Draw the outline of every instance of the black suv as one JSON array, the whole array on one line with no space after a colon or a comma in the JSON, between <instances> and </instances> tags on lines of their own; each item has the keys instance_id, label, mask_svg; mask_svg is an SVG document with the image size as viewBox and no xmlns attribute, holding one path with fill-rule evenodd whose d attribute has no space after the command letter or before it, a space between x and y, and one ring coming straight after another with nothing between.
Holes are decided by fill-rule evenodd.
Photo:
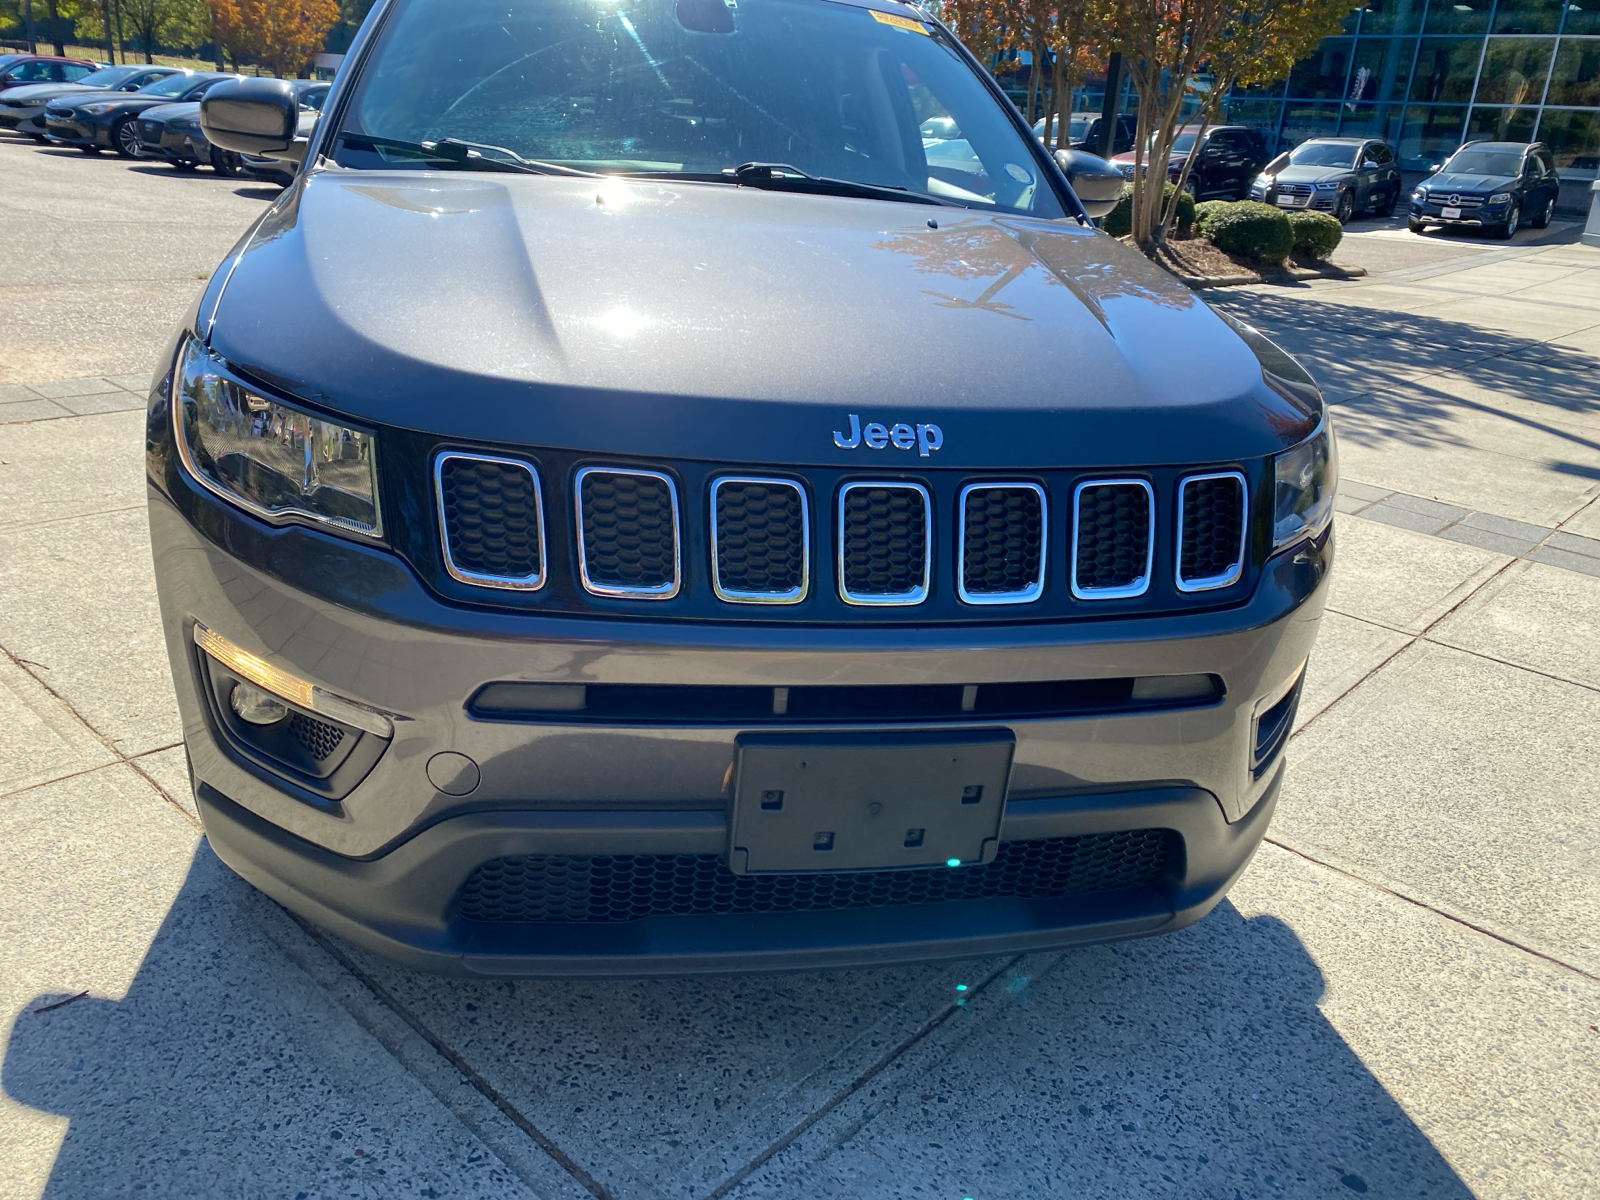
<instances>
[{"instance_id":1,"label":"black suv","mask_svg":"<svg viewBox=\"0 0 1600 1200\"><path fill-rule=\"evenodd\" d=\"M1124 187L1107 163L1048 153L979 61L920 6L807 0L390 0L375 7L307 140L289 82L251 79L219 85L200 108L207 139L231 151L304 159L304 167L219 267L162 356L147 418L149 511L161 608L199 808L216 854L295 912L407 962L471 975L771 970L993 953L1165 932L1200 918L1243 871L1270 822L1333 558L1334 445L1321 394L1293 359L1094 226Z\"/></svg>"},{"instance_id":2,"label":"black suv","mask_svg":"<svg viewBox=\"0 0 1600 1200\"><path fill-rule=\"evenodd\" d=\"M1199 152L1184 186L1198 199L1243 199L1248 196L1252 183L1268 159L1265 140L1259 131L1241 126L1216 126L1207 129L1202 140L1198 126L1180 129L1173 144L1167 167L1167 178L1176 184L1190 155ZM1131 150L1113 157L1113 161L1127 179L1132 179L1135 168L1135 153Z\"/></svg>"},{"instance_id":3,"label":"black suv","mask_svg":"<svg viewBox=\"0 0 1600 1200\"><path fill-rule=\"evenodd\" d=\"M1412 194L1408 228L1418 234L1431 225L1484 230L1503 240L1511 239L1524 218L1537 230L1549 225L1561 183L1548 148L1542 143L1476 141L1461 146L1443 165L1433 165L1433 174L1421 181Z\"/></svg>"}]
</instances>

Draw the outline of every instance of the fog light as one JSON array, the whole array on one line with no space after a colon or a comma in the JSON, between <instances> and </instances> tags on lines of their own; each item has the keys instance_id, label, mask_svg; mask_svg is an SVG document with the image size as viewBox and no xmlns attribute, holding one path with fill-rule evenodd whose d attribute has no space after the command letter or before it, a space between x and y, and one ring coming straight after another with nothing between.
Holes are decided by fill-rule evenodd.
<instances>
[{"instance_id":1,"label":"fog light","mask_svg":"<svg viewBox=\"0 0 1600 1200\"><path fill-rule=\"evenodd\" d=\"M291 710L283 701L263 690L247 683L239 683L234 686L229 695L230 706L240 719L252 725L265 726L278 723L289 716Z\"/></svg>"},{"instance_id":2,"label":"fog light","mask_svg":"<svg viewBox=\"0 0 1600 1200\"><path fill-rule=\"evenodd\" d=\"M193 641L207 655L253 685L250 692L260 692L287 702L282 706L286 716L290 704L325 716L336 722L388 739L393 735L393 723L384 714L330 692L286 672L235 645L196 621L193 630ZM230 704L242 719L258 725L272 724L280 718L253 720L240 709L237 686L229 697ZM265 716L266 708L254 708Z\"/></svg>"}]
</instances>

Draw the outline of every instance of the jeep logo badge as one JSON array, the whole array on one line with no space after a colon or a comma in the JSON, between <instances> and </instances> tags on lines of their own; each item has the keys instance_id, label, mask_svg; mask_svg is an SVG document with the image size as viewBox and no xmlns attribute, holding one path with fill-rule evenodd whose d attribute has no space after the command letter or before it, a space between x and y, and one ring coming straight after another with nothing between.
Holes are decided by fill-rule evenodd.
<instances>
[{"instance_id":1,"label":"jeep logo badge","mask_svg":"<svg viewBox=\"0 0 1600 1200\"><path fill-rule=\"evenodd\" d=\"M849 415L849 435L837 430L833 431L833 442L839 449L852 450L863 444L873 450L880 450L890 446L905 451L916 448L922 458L942 448L944 434L938 425L930 423L909 424L899 423L888 426L872 421L863 426L858 415L853 413Z\"/></svg>"}]
</instances>

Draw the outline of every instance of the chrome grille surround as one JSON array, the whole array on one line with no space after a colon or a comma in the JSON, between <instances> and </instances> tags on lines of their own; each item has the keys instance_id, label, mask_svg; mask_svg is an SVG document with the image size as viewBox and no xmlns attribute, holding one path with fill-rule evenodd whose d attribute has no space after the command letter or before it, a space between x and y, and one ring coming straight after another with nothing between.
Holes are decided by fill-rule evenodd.
<instances>
[{"instance_id":1,"label":"chrome grille surround","mask_svg":"<svg viewBox=\"0 0 1600 1200\"><path fill-rule=\"evenodd\" d=\"M1175 547L1175 580L1178 591L1185 593L1193 593L1226 587L1236 582L1242 576L1249 531L1248 485L1243 473L1236 471L1224 471L1186 476L1179 480ZM1232 479L1238 482L1241 511L1239 515L1240 535L1237 553L1230 571L1218 575L1186 581L1183 572L1183 559L1185 540L1184 513L1186 492L1191 484L1222 479Z\"/></svg>"},{"instance_id":2,"label":"chrome grille surround","mask_svg":"<svg viewBox=\"0 0 1600 1200\"><path fill-rule=\"evenodd\" d=\"M659 472L635 468L594 466L578 469L574 479L575 529L581 583L585 590L596 596L647 600L666 600L674 598L680 591L682 583L682 544L680 508L676 485L670 476ZM642 587L607 584L592 579L587 558L587 537L585 532L583 492L585 479L594 474L648 478L664 484L670 497L672 541L672 577L669 583Z\"/></svg>"},{"instance_id":3,"label":"chrome grille surround","mask_svg":"<svg viewBox=\"0 0 1600 1200\"><path fill-rule=\"evenodd\" d=\"M1074 598L1082 600L1108 600L1132 598L1143 595L1150 587L1153 569L1156 522L1154 492L1149 480L1123 477L1084 480L1076 485L1073 493L1071 555L1071 591ZM1081 587L1079 580L1079 561L1082 495L1088 488L1132 486L1142 489L1146 497L1148 508L1144 571L1127 585L1099 588Z\"/></svg>"},{"instance_id":4,"label":"chrome grille surround","mask_svg":"<svg viewBox=\"0 0 1600 1200\"><path fill-rule=\"evenodd\" d=\"M1033 482L993 482L985 481L964 486L960 492L958 508L959 539L955 567L958 596L963 603L974 605L998 605L1027 603L1037 600L1043 595L1047 568L1047 551L1049 539L1048 520L1049 505L1043 487ZM1039 561L1037 578L1025 588L1009 592L969 592L966 585L967 515L971 493L989 490L1029 490L1037 495L1040 508L1039 517L1040 522L1038 554Z\"/></svg>"},{"instance_id":5,"label":"chrome grille surround","mask_svg":"<svg viewBox=\"0 0 1600 1200\"><path fill-rule=\"evenodd\" d=\"M543 587L548 577L546 556L547 536L542 500L542 484L537 469L526 461L498 456L454 451L446 451L436 456L434 467L434 491L440 526L440 537L443 560L447 573L457 581L471 585L522 591L536 591ZM450 520L445 499L444 467L447 462L453 460L490 463L526 472L531 480L538 534L537 544L538 568L535 574L523 576L500 576L467 570L456 563L450 545Z\"/></svg>"},{"instance_id":6,"label":"chrome grille surround","mask_svg":"<svg viewBox=\"0 0 1600 1200\"><path fill-rule=\"evenodd\" d=\"M932 502L927 488L921 484L902 480L861 481L844 484L838 491L837 563L839 595L845 603L857 606L908 606L923 603L930 593L933 528ZM847 529L847 499L852 491L874 489L914 492L920 497L923 509L923 559L920 585L907 591L895 593L854 593L847 585L847 557L850 545Z\"/></svg>"},{"instance_id":7,"label":"chrome grille surround","mask_svg":"<svg viewBox=\"0 0 1600 1200\"><path fill-rule=\"evenodd\" d=\"M711 534L711 579L714 592L719 599L732 603L788 605L802 602L809 596L811 577L810 533L808 498L805 487L793 479L731 475L717 477L712 481L710 512ZM798 496L800 513L801 581L797 587L779 592L747 591L723 588L721 580L721 565L719 559L718 494L723 485L752 484L772 488L792 489Z\"/></svg>"}]
</instances>

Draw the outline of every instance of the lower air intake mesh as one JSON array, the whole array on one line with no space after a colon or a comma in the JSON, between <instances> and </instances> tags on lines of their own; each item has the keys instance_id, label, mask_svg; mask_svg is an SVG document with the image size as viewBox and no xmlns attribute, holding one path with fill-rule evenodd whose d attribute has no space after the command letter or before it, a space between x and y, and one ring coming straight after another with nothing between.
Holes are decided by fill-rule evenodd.
<instances>
[{"instance_id":1,"label":"lower air intake mesh","mask_svg":"<svg viewBox=\"0 0 1600 1200\"><path fill-rule=\"evenodd\" d=\"M587 579L592 587L640 592L670 590L677 579L677 538L675 505L672 486L665 478L651 474L591 469L583 473L579 485L582 519L582 552Z\"/></svg>"},{"instance_id":2,"label":"lower air intake mesh","mask_svg":"<svg viewBox=\"0 0 1600 1200\"><path fill-rule=\"evenodd\" d=\"M1039 587L1043 554L1044 509L1040 493L1031 487L973 488L965 493L961 567L964 592L976 597L1023 594Z\"/></svg>"},{"instance_id":3,"label":"lower air intake mesh","mask_svg":"<svg viewBox=\"0 0 1600 1200\"><path fill-rule=\"evenodd\" d=\"M313 759L320 763L331 757L344 742L345 732L336 726L296 712L291 718L289 728L296 740Z\"/></svg>"},{"instance_id":4,"label":"lower air intake mesh","mask_svg":"<svg viewBox=\"0 0 1600 1200\"><path fill-rule=\"evenodd\" d=\"M491 922L619 923L660 916L687 916L877 908L1002 897L1057 898L1156 884L1180 868L1182 840L1171 830L1144 830L1002 843L993 863L960 867L823 874L736 876L716 854L584 856L529 855L484 862L471 874L458 899L457 911L464 920Z\"/></svg>"},{"instance_id":5,"label":"lower air intake mesh","mask_svg":"<svg viewBox=\"0 0 1600 1200\"><path fill-rule=\"evenodd\" d=\"M1074 586L1080 592L1101 592L1135 588L1148 576L1150 542L1150 493L1145 484L1129 482L1084 485L1078 492Z\"/></svg>"},{"instance_id":6,"label":"lower air intake mesh","mask_svg":"<svg viewBox=\"0 0 1600 1200\"><path fill-rule=\"evenodd\" d=\"M715 494L715 550L718 585L725 594L769 596L798 595L805 585L805 526L802 494L797 485L771 481L727 480L718 483Z\"/></svg>"},{"instance_id":7,"label":"lower air intake mesh","mask_svg":"<svg viewBox=\"0 0 1600 1200\"><path fill-rule=\"evenodd\" d=\"M848 598L895 598L920 599L926 587L928 564L926 495L917 487L887 486L851 486L841 494L841 532L842 587Z\"/></svg>"},{"instance_id":8,"label":"lower air intake mesh","mask_svg":"<svg viewBox=\"0 0 1600 1200\"><path fill-rule=\"evenodd\" d=\"M1245 516L1244 489L1241 479L1231 475L1187 480L1182 489L1182 539L1180 547L1179 581L1186 586L1213 582L1218 585L1236 575L1241 562Z\"/></svg>"},{"instance_id":9,"label":"lower air intake mesh","mask_svg":"<svg viewBox=\"0 0 1600 1200\"><path fill-rule=\"evenodd\" d=\"M536 478L528 466L483 458L450 456L439 461L438 481L447 547L451 564L460 572L506 580L535 579L541 570L539 504Z\"/></svg>"}]
</instances>

